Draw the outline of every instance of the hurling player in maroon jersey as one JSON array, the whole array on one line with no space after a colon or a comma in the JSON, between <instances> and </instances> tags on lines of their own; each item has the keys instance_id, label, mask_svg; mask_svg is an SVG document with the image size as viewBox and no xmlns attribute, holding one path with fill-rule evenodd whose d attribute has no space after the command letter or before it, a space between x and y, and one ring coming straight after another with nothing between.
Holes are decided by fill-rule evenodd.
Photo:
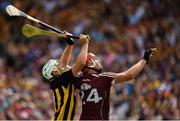
<instances>
[{"instance_id":1,"label":"hurling player in maroon jersey","mask_svg":"<svg viewBox=\"0 0 180 121\"><path fill-rule=\"evenodd\" d=\"M87 58L87 62L85 67L82 70L83 73L76 78L77 85L76 85L80 92L82 103L82 109L80 117L80 120L107 120L109 119L109 115L110 95L110 88L112 84L117 84L123 82L128 81L134 78L138 75L148 62L150 57L153 56L156 51L155 47L154 49L149 49L145 51L143 58L137 63L130 68L128 70L121 73L103 72L102 71L103 68L101 60L95 55L93 53L89 53Z\"/></svg>"}]
</instances>

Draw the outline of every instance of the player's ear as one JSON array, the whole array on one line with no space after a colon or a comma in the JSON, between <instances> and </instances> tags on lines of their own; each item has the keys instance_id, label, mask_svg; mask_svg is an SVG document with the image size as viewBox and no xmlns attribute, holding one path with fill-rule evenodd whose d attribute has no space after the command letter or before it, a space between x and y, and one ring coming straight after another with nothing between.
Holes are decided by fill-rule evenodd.
<instances>
[{"instance_id":1,"label":"player's ear","mask_svg":"<svg viewBox=\"0 0 180 121\"><path fill-rule=\"evenodd\" d=\"M87 61L86 65L89 66L90 66L94 63L90 60L88 61Z\"/></svg>"},{"instance_id":2,"label":"player's ear","mask_svg":"<svg viewBox=\"0 0 180 121\"><path fill-rule=\"evenodd\" d=\"M95 67L96 64L95 63L93 59L91 59L87 62L87 66L90 67Z\"/></svg>"}]
</instances>

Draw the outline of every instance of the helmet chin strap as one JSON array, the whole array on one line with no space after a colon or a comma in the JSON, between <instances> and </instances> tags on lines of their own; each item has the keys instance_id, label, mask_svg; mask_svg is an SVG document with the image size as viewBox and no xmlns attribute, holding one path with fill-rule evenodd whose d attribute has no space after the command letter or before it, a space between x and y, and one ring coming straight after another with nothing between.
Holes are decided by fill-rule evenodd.
<instances>
[{"instance_id":1,"label":"helmet chin strap","mask_svg":"<svg viewBox=\"0 0 180 121\"><path fill-rule=\"evenodd\" d=\"M92 58L91 60L91 64L93 65L88 66L84 66L84 68L89 69L91 69L97 72L97 73L101 73L102 71L102 69L98 70L100 69L95 69L96 63ZM88 71L89 70L85 70L84 72Z\"/></svg>"}]
</instances>

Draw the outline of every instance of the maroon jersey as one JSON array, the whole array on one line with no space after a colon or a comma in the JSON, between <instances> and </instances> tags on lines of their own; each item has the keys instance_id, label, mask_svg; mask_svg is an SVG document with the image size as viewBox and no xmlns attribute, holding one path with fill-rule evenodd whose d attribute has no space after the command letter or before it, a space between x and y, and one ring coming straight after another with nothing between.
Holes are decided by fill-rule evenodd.
<instances>
[{"instance_id":1,"label":"maroon jersey","mask_svg":"<svg viewBox=\"0 0 180 121\"><path fill-rule=\"evenodd\" d=\"M106 73L82 75L78 76L76 79L77 84L76 87L80 90L80 94L82 98L82 113L80 117L80 120L108 120L109 118L109 108L110 98L109 100L110 94L110 89L113 79L114 79L112 73L110 73L106 72Z\"/></svg>"}]
</instances>

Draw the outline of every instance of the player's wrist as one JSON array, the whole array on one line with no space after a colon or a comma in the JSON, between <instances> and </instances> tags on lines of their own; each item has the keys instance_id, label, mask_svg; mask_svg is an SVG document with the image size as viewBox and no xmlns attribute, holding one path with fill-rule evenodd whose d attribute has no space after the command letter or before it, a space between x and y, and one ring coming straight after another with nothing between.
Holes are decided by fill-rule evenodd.
<instances>
[{"instance_id":1,"label":"player's wrist","mask_svg":"<svg viewBox=\"0 0 180 121\"><path fill-rule=\"evenodd\" d=\"M143 59L146 63L147 64L148 64L149 58L150 57L144 56L143 55Z\"/></svg>"},{"instance_id":2,"label":"player's wrist","mask_svg":"<svg viewBox=\"0 0 180 121\"><path fill-rule=\"evenodd\" d=\"M145 51L143 57L143 58L146 62L146 64L148 64L149 58L151 57L149 57L152 51L153 50L149 49Z\"/></svg>"},{"instance_id":3,"label":"player's wrist","mask_svg":"<svg viewBox=\"0 0 180 121\"><path fill-rule=\"evenodd\" d=\"M68 37L66 39L67 44L70 45L74 45L74 40L72 38Z\"/></svg>"}]
</instances>

